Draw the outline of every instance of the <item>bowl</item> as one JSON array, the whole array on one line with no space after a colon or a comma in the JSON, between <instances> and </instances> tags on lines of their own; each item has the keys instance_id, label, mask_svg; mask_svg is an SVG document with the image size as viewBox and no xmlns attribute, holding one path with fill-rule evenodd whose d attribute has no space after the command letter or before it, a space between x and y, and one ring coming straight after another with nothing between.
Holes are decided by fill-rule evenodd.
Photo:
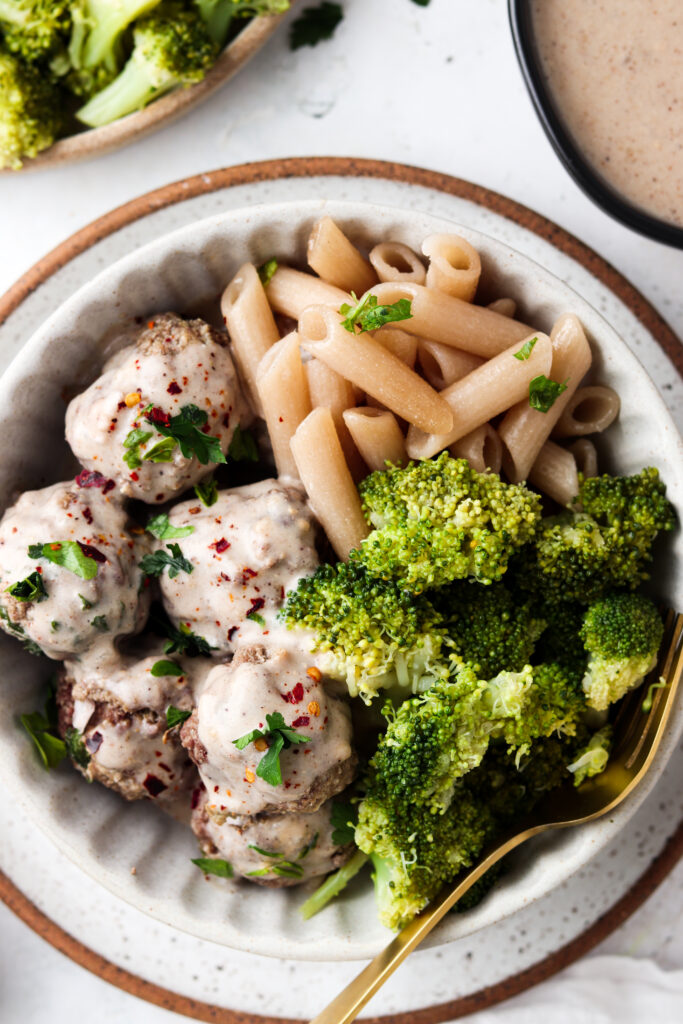
<instances>
[{"instance_id":1,"label":"bowl","mask_svg":"<svg viewBox=\"0 0 683 1024\"><path fill-rule=\"evenodd\" d=\"M562 312L575 311L581 319L594 346L594 377L617 388L624 402L620 419L599 442L602 467L627 474L651 463L659 466L676 508L683 509L683 442L645 369L597 311L548 271L501 242L460 225L416 211L350 202L309 200L230 211L192 224L160 238L111 265L64 303L29 340L0 381L0 430L5 440L0 480L3 509L19 490L38 488L69 476L76 467L63 439L65 396L86 386L96 375L118 332L135 317L171 309L213 317L218 314L217 296L243 261L263 262L271 257L303 265L309 228L321 215L330 215L362 247L380 239L395 239L417 248L428 233L456 231L481 252L483 268L482 301L509 295L519 300L521 318L546 331ZM297 913L307 888L279 891L203 877L190 862L197 849L190 831L145 802L128 804L101 786L89 785L66 765L46 775L18 724L19 714L39 708L50 663L29 656L4 634L0 638L0 777L4 779L3 800L18 801L32 819L78 866L135 907L175 927L211 941L242 950L291 959L325 960L370 958L385 944L390 934L378 923L368 876L359 876L340 899L306 924ZM683 709L675 709L665 740L647 779L627 802L606 820L543 838L520 851L504 879L480 905L468 913L450 916L430 939L437 945L493 924L555 888L616 836L654 785L683 728ZM683 544L677 532L653 570L654 591L661 600L683 608Z\"/></svg>"}]
</instances>

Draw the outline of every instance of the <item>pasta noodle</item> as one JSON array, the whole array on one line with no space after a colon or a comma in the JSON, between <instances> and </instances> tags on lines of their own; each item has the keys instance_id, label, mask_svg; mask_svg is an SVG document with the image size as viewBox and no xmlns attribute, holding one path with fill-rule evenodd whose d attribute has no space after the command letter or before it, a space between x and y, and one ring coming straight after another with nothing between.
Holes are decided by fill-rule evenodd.
<instances>
[{"instance_id":1,"label":"pasta noodle","mask_svg":"<svg viewBox=\"0 0 683 1024\"><path fill-rule=\"evenodd\" d=\"M371 288L377 280L377 276L372 266L361 254L331 218L327 216L318 221L314 226L308 239L307 256L309 265L323 280L345 291L353 291L360 294Z\"/></svg>"},{"instance_id":2,"label":"pasta noodle","mask_svg":"<svg viewBox=\"0 0 683 1024\"><path fill-rule=\"evenodd\" d=\"M411 425L408 432L406 446L409 457L419 459L430 458L442 449L449 446L476 428L523 399L528 393L530 380L541 374L547 374L551 366L552 352L550 337L541 333L529 336L537 339L528 359L521 360L514 358L520 347L519 341L440 393L454 412L454 425L447 434L426 433Z\"/></svg>"},{"instance_id":3,"label":"pasta noodle","mask_svg":"<svg viewBox=\"0 0 683 1024\"><path fill-rule=\"evenodd\" d=\"M576 461L578 471L582 474L584 478L593 477L598 476L598 465L597 452L594 444L588 438L580 438L572 444L568 446L568 450L572 453Z\"/></svg>"},{"instance_id":4,"label":"pasta noodle","mask_svg":"<svg viewBox=\"0 0 683 1024\"><path fill-rule=\"evenodd\" d=\"M505 297L504 298L500 298L488 304L488 308L502 315L510 317L514 317L516 312L517 306L515 300Z\"/></svg>"},{"instance_id":5,"label":"pasta noodle","mask_svg":"<svg viewBox=\"0 0 683 1024\"><path fill-rule=\"evenodd\" d=\"M319 408L312 411L299 426L291 441L292 452L302 481L307 492L313 512L321 524L339 560L346 560L351 550L358 547L370 530L364 518L357 489L346 464L331 414L328 409Z\"/></svg>"},{"instance_id":6,"label":"pasta noodle","mask_svg":"<svg viewBox=\"0 0 683 1024\"><path fill-rule=\"evenodd\" d=\"M355 334L345 330L337 313L324 306L311 306L304 310L299 322L299 334L304 348L410 423L427 430L441 433L450 429L453 419L449 406L424 380L376 340L363 334Z\"/></svg>"},{"instance_id":7,"label":"pasta noodle","mask_svg":"<svg viewBox=\"0 0 683 1024\"><path fill-rule=\"evenodd\" d=\"M416 253L406 245L390 241L377 244L369 253L369 258L380 282L410 282L422 285L426 279L426 269Z\"/></svg>"},{"instance_id":8,"label":"pasta noodle","mask_svg":"<svg viewBox=\"0 0 683 1024\"><path fill-rule=\"evenodd\" d=\"M266 294L271 307L274 311L298 320L304 309L309 305L328 305L338 310L342 304L351 302L351 296L344 291L328 283L313 275L284 266L279 266L266 287Z\"/></svg>"},{"instance_id":9,"label":"pasta noodle","mask_svg":"<svg viewBox=\"0 0 683 1024\"><path fill-rule=\"evenodd\" d=\"M592 358L589 344L579 320L574 314L566 314L558 319L551 332L552 356L550 375L558 383L567 382L567 388L545 413L530 407L528 400L523 400L509 410L498 428L498 433L503 443L503 466L508 479L515 483L526 479L544 443L548 438L568 405L580 382L590 367Z\"/></svg>"},{"instance_id":10,"label":"pasta noodle","mask_svg":"<svg viewBox=\"0 0 683 1024\"><path fill-rule=\"evenodd\" d=\"M380 330L372 332L372 336L410 368L414 367L417 355L418 341L416 337L401 330L386 326Z\"/></svg>"},{"instance_id":11,"label":"pasta noodle","mask_svg":"<svg viewBox=\"0 0 683 1024\"><path fill-rule=\"evenodd\" d=\"M499 354L515 342L528 337L532 329L526 325L481 306L477 306L437 290L418 285L387 282L373 287L372 294L376 296L380 305L391 304L401 299L406 299L411 302L411 318L402 322L402 328L409 333L433 340L489 358Z\"/></svg>"},{"instance_id":12,"label":"pasta noodle","mask_svg":"<svg viewBox=\"0 0 683 1024\"><path fill-rule=\"evenodd\" d=\"M529 482L540 491L550 497L560 505L564 507L569 505L578 493L578 475L576 462L572 453L551 441L546 441L540 451L529 474Z\"/></svg>"},{"instance_id":13,"label":"pasta noodle","mask_svg":"<svg viewBox=\"0 0 683 1024\"><path fill-rule=\"evenodd\" d=\"M242 266L224 291L221 300L221 311L231 340L232 350L252 404L260 410L256 378L256 371L260 361L269 348L278 341L279 335L262 283L253 264L247 263Z\"/></svg>"},{"instance_id":14,"label":"pasta noodle","mask_svg":"<svg viewBox=\"0 0 683 1024\"><path fill-rule=\"evenodd\" d=\"M343 415L344 421L356 445L369 469L373 471L384 469L386 461L396 464L407 464L407 459L404 439L394 414L369 407L346 409Z\"/></svg>"},{"instance_id":15,"label":"pasta noodle","mask_svg":"<svg viewBox=\"0 0 683 1024\"><path fill-rule=\"evenodd\" d=\"M502 463L502 444L496 431L490 424L486 423L478 427L450 446L449 450L451 455L456 458L465 458L473 469L482 473L488 471L499 474Z\"/></svg>"},{"instance_id":16,"label":"pasta noodle","mask_svg":"<svg viewBox=\"0 0 683 1024\"><path fill-rule=\"evenodd\" d=\"M592 385L578 389L566 406L553 431L553 437L571 437L602 432L610 426L619 415L620 407L620 398L613 389L605 386Z\"/></svg>"},{"instance_id":17,"label":"pasta noodle","mask_svg":"<svg viewBox=\"0 0 683 1024\"><path fill-rule=\"evenodd\" d=\"M471 353L462 351L436 342L418 338L417 347L418 361L425 377L436 390L440 391L468 374L482 364L483 360L479 357Z\"/></svg>"},{"instance_id":18,"label":"pasta noodle","mask_svg":"<svg viewBox=\"0 0 683 1024\"><path fill-rule=\"evenodd\" d=\"M427 287L436 289L467 302L473 301L481 273L481 262L479 254L473 246L464 239L454 234L436 234L428 237L423 242L422 251L429 259L426 281Z\"/></svg>"},{"instance_id":19,"label":"pasta noodle","mask_svg":"<svg viewBox=\"0 0 683 1024\"><path fill-rule=\"evenodd\" d=\"M258 388L278 472L282 476L298 476L297 467L290 446L291 439L299 425L311 411L307 380L301 360L298 335L294 332L277 342L265 355L258 366Z\"/></svg>"},{"instance_id":20,"label":"pasta noodle","mask_svg":"<svg viewBox=\"0 0 683 1024\"><path fill-rule=\"evenodd\" d=\"M347 464L354 479L359 481L367 473L366 468L357 448L353 441L343 417L343 413L356 405L356 397L353 385L325 363L316 358L310 358L305 365L312 408L326 408L330 410Z\"/></svg>"}]
</instances>

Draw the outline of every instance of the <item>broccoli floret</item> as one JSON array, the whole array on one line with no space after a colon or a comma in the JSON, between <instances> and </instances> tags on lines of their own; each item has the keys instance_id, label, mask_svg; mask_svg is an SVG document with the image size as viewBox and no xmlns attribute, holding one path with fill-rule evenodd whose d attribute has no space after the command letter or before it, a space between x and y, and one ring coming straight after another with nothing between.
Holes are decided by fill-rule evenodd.
<instances>
[{"instance_id":1,"label":"broccoli floret","mask_svg":"<svg viewBox=\"0 0 683 1024\"><path fill-rule=\"evenodd\" d=\"M522 485L504 484L496 474L481 474L471 469L466 460L453 458L446 451L436 458L372 473L359 486L366 517L375 528L351 557L363 563L372 575L395 580L402 586L417 593L470 577L487 585L501 578L514 551L533 537L540 515L540 498Z\"/></svg>"},{"instance_id":2,"label":"broccoli floret","mask_svg":"<svg viewBox=\"0 0 683 1024\"><path fill-rule=\"evenodd\" d=\"M591 605L586 612L581 629L581 637L588 654L588 662L582 683L588 705L597 710L603 710L641 682L655 665L663 634L663 623L654 604L642 594L617 593L609 595Z\"/></svg>"},{"instance_id":3,"label":"broccoli floret","mask_svg":"<svg viewBox=\"0 0 683 1024\"><path fill-rule=\"evenodd\" d=\"M561 664L552 662L533 666L531 684L525 691L522 708L520 712L505 717L498 726L497 734L503 737L509 748L515 750L517 761L529 751L536 740L554 735L574 736L581 721L586 708L586 701L577 676Z\"/></svg>"},{"instance_id":4,"label":"broccoli floret","mask_svg":"<svg viewBox=\"0 0 683 1024\"><path fill-rule=\"evenodd\" d=\"M532 607L537 615L541 615L547 624L536 645L533 659L541 663L554 662L563 665L572 678L580 680L584 674L587 656L580 634L586 606L570 601L562 602L532 600Z\"/></svg>"},{"instance_id":5,"label":"broccoli floret","mask_svg":"<svg viewBox=\"0 0 683 1024\"><path fill-rule=\"evenodd\" d=\"M607 765L611 747L612 731L610 726L606 726L593 735L587 745L579 751L574 761L566 767L574 776L574 784L578 787L585 780L603 772Z\"/></svg>"},{"instance_id":6,"label":"broccoli floret","mask_svg":"<svg viewBox=\"0 0 683 1024\"><path fill-rule=\"evenodd\" d=\"M449 646L441 619L427 599L406 593L390 582L371 578L361 566L339 563L335 566L323 565L312 576L302 579L295 590L289 593L281 616L289 627L313 630L312 649L328 653L326 669L330 674L346 680L350 694L368 701L382 688L398 687L405 693L418 692L428 688L438 679L447 678L450 669Z\"/></svg>"},{"instance_id":7,"label":"broccoli floret","mask_svg":"<svg viewBox=\"0 0 683 1024\"><path fill-rule=\"evenodd\" d=\"M60 90L39 68L22 63L13 55L0 50L0 168L19 169L22 165L22 158L36 156L39 152L52 144L62 127L62 106Z\"/></svg>"},{"instance_id":8,"label":"broccoli floret","mask_svg":"<svg viewBox=\"0 0 683 1024\"><path fill-rule=\"evenodd\" d=\"M675 512L665 496L665 488L656 469L648 467L638 474L628 477L601 476L582 480L575 510L542 520L534 543L524 552L524 576L520 583L530 591L540 590L546 598L554 602L573 601L588 604L609 590L618 587L634 589L648 577L647 564L651 559L651 550L657 533L675 528Z\"/></svg>"},{"instance_id":9,"label":"broccoli floret","mask_svg":"<svg viewBox=\"0 0 683 1024\"><path fill-rule=\"evenodd\" d=\"M206 24L209 34L214 42L220 47L224 46L228 36L231 24L235 18L249 18L264 15L273 15L286 12L290 6L289 0L195 0L200 14Z\"/></svg>"},{"instance_id":10,"label":"broccoli floret","mask_svg":"<svg viewBox=\"0 0 683 1024\"><path fill-rule=\"evenodd\" d=\"M0 0L0 31L6 48L27 62L46 61L64 49L71 24L70 4L63 0Z\"/></svg>"}]
</instances>

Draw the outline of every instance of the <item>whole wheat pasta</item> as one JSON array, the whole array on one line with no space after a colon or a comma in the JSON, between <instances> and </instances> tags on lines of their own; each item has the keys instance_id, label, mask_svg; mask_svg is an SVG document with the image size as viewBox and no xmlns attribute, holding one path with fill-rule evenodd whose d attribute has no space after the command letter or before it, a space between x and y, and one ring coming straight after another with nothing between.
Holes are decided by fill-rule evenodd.
<instances>
[{"instance_id":1,"label":"whole wheat pasta","mask_svg":"<svg viewBox=\"0 0 683 1024\"><path fill-rule=\"evenodd\" d=\"M503 467L509 480L516 483L526 479L544 443L549 437L590 366L592 359L590 347L580 322L574 314L565 314L558 319L551 332L552 356L550 375L555 382L567 384L566 390L558 397L548 411L544 413L531 407L525 398L508 411L497 431L503 444Z\"/></svg>"},{"instance_id":2,"label":"whole wheat pasta","mask_svg":"<svg viewBox=\"0 0 683 1024\"><path fill-rule=\"evenodd\" d=\"M427 430L441 433L451 429L453 415L448 405L423 379L377 341L366 334L351 333L343 327L338 313L324 306L309 306L302 314L299 321L299 332L303 348L328 365L410 423Z\"/></svg>"},{"instance_id":3,"label":"whole wheat pasta","mask_svg":"<svg viewBox=\"0 0 683 1024\"><path fill-rule=\"evenodd\" d=\"M346 464L331 414L328 409L319 408L312 411L299 426L291 441L291 448L300 476L308 495L313 512L321 524L338 558L346 561L351 550L358 547L370 530L364 518L357 489Z\"/></svg>"},{"instance_id":4,"label":"whole wheat pasta","mask_svg":"<svg viewBox=\"0 0 683 1024\"><path fill-rule=\"evenodd\" d=\"M407 461L404 438L398 425L396 418L391 412L369 407L358 407L345 410L343 415L344 421L356 446L368 468L372 471L384 469L386 462L405 465Z\"/></svg>"},{"instance_id":5,"label":"whole wheat pasta","mask_svg":"<svg viewBox=\"0 0 683 1024\"><path fill-rule=\"evenodd\" d=\"M537 489L550 497L560 505L565 506L569 505L578 493L578 475L576 462L572 453L551 441L546 441L542 447L532 467L528 478L530 483Z\"/></svg>"},{"instance_id":6,"label":"whole wheat pasta","mask_svg":"<svg viewBox=\"0 0 683 1024\"><path fill-rule=\"evenodd\" d=\"M308 385L300 354L298 335L295 331L272 346L260 362L257 373L258 390L279 476L299 476L290 445L291 439L299 425L311 411Z\"/></svg>"},{"instance_id":7,"label":"whole wheat pasta","mask_svg":"<svg viewBox=\"0 0 683 1024\"><path fill-rule=\"evenodd\" d=\"M586 438L580 438L568 446L568 450L574 455L578 470L585 478L598 476L598 464L597 451L593 442Z\"/></svg>"},{"instance_id":8,"label":"whole wheat pasta","mask_svg":"<svg viewBox=\"0 0 683 1024\"><path fill-rule=\"evenodd\" d=\"M356 397L353 385L325 363L316 358L310 358L304 367L307 378L311 404L312 408L326 408L330 410L346 461L353 478L358 481L366 475L367 470L359 452L353 441L343 417L343 413L356 405Z\"/></svg>"},{"instance_id":9,"label":"whole wheat pasta","mask_svg":"<svg viewBox=\"0 0 683 1024\"><path fill-rule=\"evenodd\" d=\"M481 259L476 249L464 239L454 234L434 234L426 238L422 245L422 251L429 259L426 281L427 287L436 289L467 302L473 301L481 273Z\"/></svg>"},{"instance_id":10,"label":"whole wheat pasta","mask_svg":"<svg viewBox=\"0 0 683 1024\"><path fill-rule=\"evenodd\" d=\"M601 432L608 428L620 414L620 397L610 386L593 385L578 389L566 406L553 431L552 437L572 437Z\"/></svg>"},{"instance_id":11,"label":"whole wheat pasta","mask_svg":"<svg viewBox=\"0 0 683 1024\"><path fill-rule=\"evenodd\" d=\"M514 317L517 309L517 304L514 299L506 297L502 297L488 304L488 308L502 315L510 317Z\"/></svg>"},{"instance_id":12,"label":"whole wheat pasta","mask_svg":"<svg viewBox=\"0 0 683 1024\"><path fill-rule=\"evenodd\" d=\"M266 294L271 307L274 311L298 320L306 305L328 305L338 310L342 304L352 303L351 296L340 288L328 283L313 275L284 266L279 266L266 287Z\"/></svg>"},{"instance_id":13,"label":"whole wheat pasta","mask_svg":"<svg viewBox=\"0 0 683 1024\"><path fill-rule=\"evenodd\" d=\"M372 336L410 368L414 367L417 354L418 340L415 336L396 328L386 326L379 330L371 332Z\"/></svg>"},{"instance_id":14,"label":"whole wheat pasta","mask_svg":"<svg viewBox=\"0 0 683 1024\"><path fill-rule=\"evenodd\" d=\"M477 354L485 358L493 357L506 349L515 342L528 337L532 329L526 325L482 306L474 305L435 289L413 284L386 282L373 287L370 293L376 296L380 305L392 304L401 299L406 299L411 302L411 318L401 322L402 329L410 333Z\"/></svg>"},{"instance_id":15,"label":"whole wheat pasta","mask_svg":"<svg viewBox=\"0 0 683 1024\"><path fill-rule=\"evenodd\" d=\"M328 215L315 223L308 240L307 257L310 267L325 281L341 289L360 294L371 288L377 280L377 276L371 264L350 241L334 221Z\"/></svg>"},{"instance_id":16,"label":"whole wheat pasta","mask_svg":"<svg viewBox=\"0 0 683 1024\"><path fill-rule=\"evenodd\" d=\"M453 410L454 420L453 426L447 434L427 433L411 425L405 442L409 458L420 459L428 458L459 440L474 429L528 396L530 383L533 378L542 374L548 375L553 354L550 339L545 333L530 334L536 341L527 360L521 360L514 358L520 347L520 342L516 342L505 351L484 363L461 380L454 383L439 394Z\"/></svg>"},{"instance_id":17,"label":"whole wheat pasta","mask_svg":"<svg viewBox=\"0 0 683 1024\"><path fill-rule=\"evenodd\" d=\"M417 348L419 365L428 381L436 390L441 391L451 384L461 379L482 364L483 360L479 357L469 352L465 352L440 343L424 339L418 339Z\"/></svg>"},{"instance_id":18,"label":"whole wheat pasta","mask_svg":"<svg viewBox=\"0 0 683 1024\"><path fill-rule=\"evenodd\" d=\"M450 446L449 450L451 455L456 458L465 458L473 469L482 473L488 471L499 474L502 463L502 444L495 429L488 422L478 427Z\"/></svg>"},{"instance_id":19,"label":"whole wheat pasta","mask_svg":"<svg viewBox=\"0 0 683 1024\"><path fill-rule=\"evenodd\" d=\"M396 242L387 241L374 246L369 255L370 262L374 268L380 282L410 282L422 285L425 283L427 271L422 262L414 251L406 245Z\"/></svg>"},{"instance_id":20,"label":"whole wheat pasta","mask_svg":"<svg viewBox=\"0 0 683 1024\"><path fill-rule=\"evenodd\" d=\"M256 375L258 364L267 351L280 337L262 284L254 264L246 263L238 271L224 291L221 300L221 311L231 339L233 353L252 404L260 411Z\"/></svg>"}]
</instances>

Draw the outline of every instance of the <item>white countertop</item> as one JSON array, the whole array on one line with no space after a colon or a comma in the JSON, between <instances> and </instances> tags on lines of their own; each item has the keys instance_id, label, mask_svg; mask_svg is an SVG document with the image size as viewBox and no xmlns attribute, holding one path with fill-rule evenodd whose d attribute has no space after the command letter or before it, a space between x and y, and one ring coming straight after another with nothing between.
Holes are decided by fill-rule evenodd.
<instances>
[{"instance_id":1,"label":"white countertop","mask_svg":"<svg viewBox=\"0 0 683 1024\"><path fill-rule=\"evenodd\" d=\"M0 176L0 293L54 245L93 219L141 193L187 175L251 160L303 155L351 155L400 161L450 173L498 190L544 214L581 238L631 280L683 337L683 254L638 236L609 219L587 200L560 166L533 113L514 56L504 0L433 0L426 9L406 0L345 0L346 17L332 42L290 53L285 26L239 77L185 119L139 143L94 162L46 172ZM99 1024L134 1021L138 1024L169 1024L182 1018L135 1000L65 960L0 905L0 1022L69 1024L79 1012L96 1013ZM655 896L601 947L601 951L652 958L664 969L683 968L683 868L679 865ZM580 1019L607 1022L608 1015ZM496 1010L485 1018L496 1021Z\"/></svg>"}]
</instances>

